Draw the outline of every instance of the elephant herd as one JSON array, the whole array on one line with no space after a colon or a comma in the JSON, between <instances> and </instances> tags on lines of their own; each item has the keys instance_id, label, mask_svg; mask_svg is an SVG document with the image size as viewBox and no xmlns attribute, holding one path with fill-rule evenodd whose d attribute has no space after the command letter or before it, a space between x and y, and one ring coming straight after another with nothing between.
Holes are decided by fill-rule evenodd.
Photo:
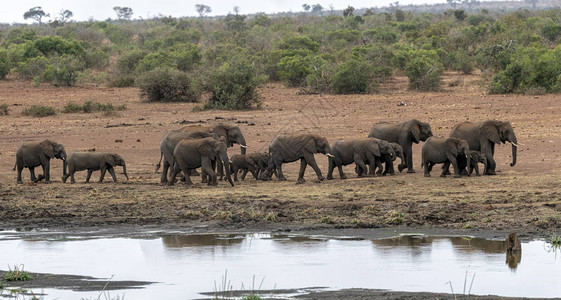
<instances>
[{"instance_id":1,"label":"elephant herd","mask_svg":"<svg viewBox=\"0 0 561 300\"><path fill-rule=\"evenodd\" d=\"M448 138L434 137L429 124L414 119L401 123L382 122L373 126L367 137L355 139L341 139L330 145L325 137L315 134L280 134L270 142L268 153L246 153L247 144L240 127L223 124L212 126L191 126L165 132L160 144L160 160L156 166L156 172L163 165L160 182L172 185L180 171L187 184L193 184L189 177L196 174L196 169L201 168L202 181L215 186L219 176L226 179L232 186L237 179L238 172L242 172L241 179L251 172L255 179L268 180L274 175L280 180L286 180L282 168L283 164L300 160L300 168L297 183L304 183L304 173L308 165L313 169L320 181L325 179L315 160L314 154L319 153L328 156L328 168L327 179L333 179L333 171L337 167L341 179L347 178L341 167L354 163L357 176L395 174L393 163L399 156L401 161L398 167L399 173L406 168L408 173L414 173L412 144L424 142L422 149L422 164L425 176L429 176L434 164L443 164L441 176L449 174L449 164L453 165L454 177L471 174L473 170L479 175L478 163L483 163L485 175L496 175L496 163L494 159L494 148L496 144L510 142L512 146L512 167L516 164L518 143L513 129L509 122L490 120L479 123L462 122L454 126ZM87 183L93 171L101 170L99 182L102 182L107 170L116 182L114 166L122 166L124 174L128 178L124 159L116 153L74 152L67 156L63 145L48 140L22 142L16 153L17 182L22 183L21 173L24 168L29 168L31 181L50 180L50 158L63 159L63 183L70 177L73 184L75 171L87 170ZM228 157L227 148L239 144L242 153ZM36 178L34 168L42 165L43 174Z\"/></svg>"}]
</instances>

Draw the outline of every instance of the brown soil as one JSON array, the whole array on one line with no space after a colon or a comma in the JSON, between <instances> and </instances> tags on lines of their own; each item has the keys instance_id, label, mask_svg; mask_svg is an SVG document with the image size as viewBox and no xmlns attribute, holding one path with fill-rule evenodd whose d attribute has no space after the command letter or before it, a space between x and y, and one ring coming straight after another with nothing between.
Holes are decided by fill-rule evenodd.
<instances>
[{"instance_id":1,"label":"brown soil","mask_svg":"<svg viewBox=\"0 0 561 300\"><path fill-rule=\"evenodd\" d=\"M437 229L464 230L472 235L475 230L504 232L514 230L534 236L549 233L561 227L561 183L559 179L561 160L561 104L558 95L485 95L479 75L463 76L449 73L445 75L442 93L420 93L407 91L407 79L399 77L384 85L379 95L300 95L298 89L286 88L279 84L268 84L261 89L263 104L260 110L191 112L195 104L140 102L138 89L83 86L66 88L46 86L34 87L32 83L14 80L0 81L0 103L9 104L9 116L0 116L0 228L111 227L117 224L190 227L203 225L215 230L323 229L386 228L402 231ZM414 161L417 173L383 177L355 179L353 166L346 167L349 179L318 182L311 168L307 168L305 184L295 184L299 163L286 164L287 182L246 180L232 187L223 182L213 188L197 182L192 188L181 184L172 187L160 185L154 168L159 158L159 141L166 131L182 127L184 123L211 124L225 122L240 125L252 151L266 151L268 143L279 133L311 132L325 135L331 143L340 138L366 137L373 124L382 121L404 121L413 118L429 122L436 136L447 136L456 123L467 120L475 122L490 119L511 121L521 145L517 165L511 168L510 145L496 147L497 176L440 178L436 167L431 178L424 178L420 166L421 145L414 145ZM110 151L120 153L127 161L130 180L126 181L120 170L117 175L121 181L113 184L108 175L105 183L84 184L85 172L77 173L77 184L61 183L61 160L52 161L53 184L29 183L29 172L24 169L24 185L16 185L16 173L12 170L18 145L24 140L46 138L63 143L68 153L78 150ZM127 106L126 110L112 116L105 116L101 113L60 113L67 102L83 103L88 100ZM20 111L33 104L49 105L57 108L57 115L43 118L23 117ZM323 172L327 173L327 158L318 154L317 159ZM239 153L239 147L230 148L230 154ZM454 88L447 84L453 81L460 82Z\"/></svg>"}]
</instances>

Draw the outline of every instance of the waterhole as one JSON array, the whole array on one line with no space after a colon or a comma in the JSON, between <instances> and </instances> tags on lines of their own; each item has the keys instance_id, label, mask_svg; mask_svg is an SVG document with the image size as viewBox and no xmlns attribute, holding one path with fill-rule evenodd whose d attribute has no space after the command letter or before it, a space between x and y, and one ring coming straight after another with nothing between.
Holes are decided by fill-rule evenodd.
<instances>
[{"instance_id":1,"label":"waterhole","mask_svg":"<svg viewBox=\"0 0 561 300\"><path fill-rule=\"evenodd\" d=\"M526 297L558 297L561 293L561 254L544 241L522 242L522 253L506 255L504 242L464 237L435 237L410 235L378 240L343 238L336 239L314 236L262 234L213 234L195 235L163 234L129 237L70 237L62 233L58 235L23 237L13 232L2 232L0 236L0 269L7 270L8 266L21 265L28 271L42 273L82 275L114 281L136 281L155 282L138 288L106 291L99 290L85 292L70 288L60 289L46 288L32 289L32 292L45 294L44 299L96 299L103 292L102 300L123 297L127 299L198 299L211 297L200 293L230 290L253 290L258 291L291 290L286 296L303 292L305 288L316 287L332 290L352 288L385 289L398 291L451 293L451 287L456 294L492 295Z\"/></svg>"}]
</instances>

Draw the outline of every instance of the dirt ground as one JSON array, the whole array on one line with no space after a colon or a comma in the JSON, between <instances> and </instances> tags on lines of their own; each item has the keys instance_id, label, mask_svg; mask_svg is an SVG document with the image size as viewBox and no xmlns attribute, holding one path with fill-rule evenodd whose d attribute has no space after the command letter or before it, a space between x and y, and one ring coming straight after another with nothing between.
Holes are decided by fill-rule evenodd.
<instances>
[{"instance_id":1,"label":"dirt ground","mask_svg":"<svg viewBox=\"0 0 561 300\"><path fill-rule=\"evenodd\" d=\"M371 95L301 95L298 89L285 87L279 84L268 84L261 89L263 104L259 110L191 112L196 103L141 103L137 88L112 88L92 86L58 87L43 85L35 88L31 82L14 80L0 81L0 104L8 104L9 115L0 117L0 228L60 228L133 226L189 227L213 230L327 230L335 235L339 230L352 233L353 229L369 232L372 228L391 229L396 231L449 230L474 235L515 231L527 237L546 236L561 228L561 185L559 168L561 164L561 102L558 95L486 95L479 75L466 76L446 73L442 92L422 93L407 91L407 78L398 77L382 85L380 93ZM440 178L435 169L431 178L424 178L420 165L421 145L414 145L414 164L418 173L355 179L353 166L345 167L350 179L340 180L335 172L335 180L318 182L312 168L307 168L305 184L296 184L299 162L285 165L286 182L245 180L232 187L222 181L217 187L197 183L192 188L181 184L171 187L158 184L160 175L153 172L159 157L159 143L164 132L193 123L206 125L221 122L239 125L250 147L247 152L267 151L268 143L279 133L313 132L326 136L331 144L340 138L366 137L371 127L379 121L404 121L413 118L430 123L435 136L447 136L454 125L465 120L475 122L491 119L510 121L520 143L517 166L511 167L510 144L496 147L497 176ZM54 183L30 183L27 169L23 172L24 184L16 185L16 172L12 170L18 145L28 139L50 139L64 144L67 152L89 150L118 152L126 159L130 180L126 181L119 167L117 184L106 175L106 182L85 184L85 171L77 174L77 184L61 183L62 161L53 159L51 172ZM69 100L80 104L88 100L126 106L126 110L110 117L99 113L61 113ZM23 109L34 104L53 106L58 111L55 116L37 118L20 115ZM315 155L322 171L327 173L327 157ZM239 147L229 148L229 154L239 153ZM100 173L96 172L91 178L95 181ZM450 81L460 84L450 88Z\"/></svg>"}]
</instances>

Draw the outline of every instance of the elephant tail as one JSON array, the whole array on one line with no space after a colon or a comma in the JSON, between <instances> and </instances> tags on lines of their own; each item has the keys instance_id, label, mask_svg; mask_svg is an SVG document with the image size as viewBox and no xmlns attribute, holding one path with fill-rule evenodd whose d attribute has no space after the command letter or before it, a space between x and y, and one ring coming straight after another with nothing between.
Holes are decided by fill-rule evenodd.
<instances>
[{"instance_id":1,"label":"elephant tail","mask_svg":"<svg viewBox=\"0 0 561 300\"><path fill-rule=\"evenodd\" d=\"M156 166L155 171L156 174L159 169L160 168L163 155L163 152L161 152L160 160L159 161Z\"/></svg>"}]
</instances>

